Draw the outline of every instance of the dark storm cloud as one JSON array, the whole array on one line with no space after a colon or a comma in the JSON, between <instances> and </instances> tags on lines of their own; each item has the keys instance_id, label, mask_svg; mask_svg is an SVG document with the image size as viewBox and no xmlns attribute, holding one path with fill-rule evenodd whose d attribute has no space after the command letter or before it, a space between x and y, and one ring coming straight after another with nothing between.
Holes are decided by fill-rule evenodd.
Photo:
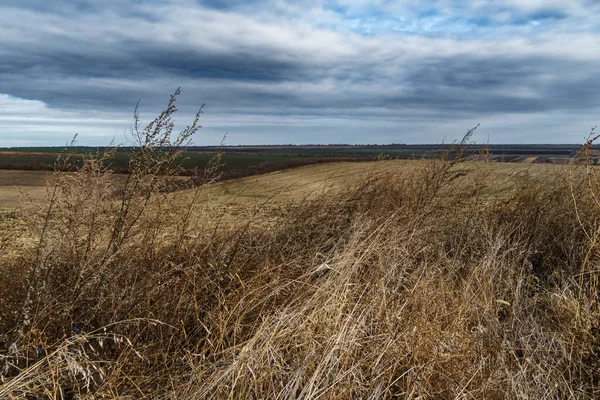
<instances>
[{"instance_id":1,"label":"dark storm cloud","mask_svg":"<svg viewBox=\"0 0 600 400\"><path fill-rule=\"evenodd\" d=\"M210 82L217 93L208 93L219 104L246 104L253 107L272 106L281 101L284 107L298 107L320 115L328 109L334 113L366 105L392 109L398 107L432 107L439 111L500 112L525 112L597 105L597 100L591 96L598 87L600 75L592 65L549 58L471 57L463 55L419 61L409 65L353 59L351 67L309 63L305 61L263 51L233 50L213 55L207 50L154 45L150 42L123 41L109 49L87 43L78 43L60 48L35 48L28 52L9 47L2 50L14 61L0 66L0 92L23 98L36 98L56 107L82 106L112 108L127 106L138 97L156 99L153 82L168 80L175 82ZM313 82L314 97L307 98L306 93L278 92L269 88L272 83L295 83L302 86ZM336 91L318 95L319 81L329 79L336 83ZM386 80L391 88L387 94L371 90L369 83ZM120 82L141 82L146 88L118 87ZM524 89L532 90L533 98L524 98L517 92ZM236 85L244 82L258 83L253 88ZM539 76L550 75L541 83ZM398 94L393 89L394 85L399 85ZM392 71L396 73L386 77Z\"/></svg>"},{"instance_id":2,"label":"dark storm cloud","mask_svg":"<svg viewBox=\"0 0 600 400\"><path fill-rule=\"evenodd\" d=\"M458 111L526 113L536 111L545 111L599 107L600 99L593 95L600 87L600 72L596 71L595 63L571 62L556 58L540 57L524 57L514 58L509 56L488 58L470 57L458 57L418 63L406 77L406 81L411 82L411 96L397 98L395 102L412 104L424 107L428 105L436 108Z\"/></svg>"}]
</instances>

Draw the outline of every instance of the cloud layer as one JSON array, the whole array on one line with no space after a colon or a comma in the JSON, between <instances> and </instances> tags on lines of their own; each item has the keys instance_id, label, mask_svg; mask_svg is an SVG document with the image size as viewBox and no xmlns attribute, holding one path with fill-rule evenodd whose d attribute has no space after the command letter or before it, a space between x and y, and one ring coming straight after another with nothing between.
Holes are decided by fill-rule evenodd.
<instances>
[{"instance_id":1,"label":"cloud layer","mask_svg":"<svg viewBox=\"0 0 600 400\"><path fill-rule=\"evenodd\" d=\"M8 0L0 8L0 146L62 144L79 131L82 144L104 144L116 136L118 142L129 125L134 105L141 98L142 114L147 119L160 110L171 92L180 85L184 90L179 102L181 124L185 124L199 105L208 103L197 143L217 143L226 131L229 144L262 143L348 143L439 142L445 137L456 137L476 123L482 123L479 139L497 142L580 142L589 128L598 120L600 79L598 46L600 34L595 21L600 13L600 2L584 0L417 1L309 0L301 3L284 0L250 1L58 1Z\"/></svg>"}]
</instances>

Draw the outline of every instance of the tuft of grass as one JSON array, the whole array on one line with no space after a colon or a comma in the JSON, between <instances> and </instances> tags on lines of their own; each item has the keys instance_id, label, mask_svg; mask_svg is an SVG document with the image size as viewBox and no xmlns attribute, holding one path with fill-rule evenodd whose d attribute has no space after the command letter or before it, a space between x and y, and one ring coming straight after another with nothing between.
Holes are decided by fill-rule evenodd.
<instances>
[{"instance_id":1,"label":"tuft of grass","mask_svg":"<svg viewBox=\"0 0 600 400\"><path fill-rule=\"evenodd\" d=\"M99 398L103 397L242 398L595 398L599 397L598 214L596 168L586 155L595 138L591 137L567 175L550 167L543 176L526 172L511 175L509 189L496 192L492 163L467 162L462 151L472 132L437 159L409 162L400 170L385 167L393 161L379 160L380 167L340 189L316 190L304 198L270 207L272 196L240 209L218 199L205 201L202 192L217 178L219 159L184 185L193 189L177 194L181 153L198 127L200 115L178 135L173 134L176 92L164 112L145 128L134 123L132 134L138 143L124 185L110 169L114 150L87 159L75 173L55 173L44 208L26 208L19 216L26 225L28 242L10 240L11 224L0 224L0 397Z\"/></svg>"}]
</instances>

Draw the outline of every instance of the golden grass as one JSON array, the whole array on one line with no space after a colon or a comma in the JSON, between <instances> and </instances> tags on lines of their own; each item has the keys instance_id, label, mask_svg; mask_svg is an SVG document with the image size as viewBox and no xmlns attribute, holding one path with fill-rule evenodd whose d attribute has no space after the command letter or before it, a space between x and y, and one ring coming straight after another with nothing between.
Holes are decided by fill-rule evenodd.
<instances>
[{"instance_id":1,"label":"golden grass","mask_svg":"<svg viewBox=\"0 0 600 400\"><path fill-rule=\"evenodd\" d=\"M13 209L23 203L23 195L41 202L45 197L47 179L53 175L49 172L27 171L0 170L0 209Z\"/></svg>"},{"instance_id":2,"label":"golden grass","mask_svg":"<svg viewBox=\"0 0 600 400\"><path fill-rule=\"evenodd\" d=\"M153 151L165 138L151 129L149 143L135 158L125 184L98 160L88 160L80 172L58 175L45 204L14 213L35 241L23 246L6 228L0 228L0 398L155 398L310 399L383 398L590 399L600 397L600 316L598 288L600 187L594 166L583 156L584 168L504 165L461 162L460 158L401 163L381 161L351 174L350 166L307 167L284 173L213 185L211 172L197 179L194 189L172 194L175 153ZM230 208L238 188L252 193L241 205L243 212ZM274 201L282 186L287 189L280 201ZM159 124L168 131L168 118Z\"/></svg>"},{"instance_id":3,"label":"golden grass","mask_svg":"<svg viewBox=\"0 0 600 400\"><path fill-rule=\"evenodd\" d=\"M221 207L227 202L199 202L185 231L181 233L186 202L192 192L157 195L118 250L106 258L106 243L116 214L114 197L101 195L110 188L110 176L82 174L66 176L49 223L30 221L32 230L46 237L40 245L2 259L2 330L6 333L4 357L11 357L0 394L16 396L161 396L187 398L383 398L395 396L436 398L591 397L597 395L596 316L592 303L582 302L579 267L589 243L575 216L564 170L543 166L528 169L478 163L443 168L448 162L379 163L352 182L334 165L311 167L209 187L212 197L237 184L252 190L270 185L274 192L289 187L281 201L262 208L249 196L244 202L247 212L228 217ZM29 321L20 320L32 280L37 286ZM27 321L16 353L11 353L9 339ZM24 276L28 264L41 262L43 276ZM304 177L295 188L280 185L291 180L291 176Z\"/></svg>"},{"instance_id":4,"label":"golden grass","mask_svg":"<svg viewBox=\"0 0 600 400\"><path fill-rule=\"evenodd\" d=\"M373 162L345 162L311 165L260 175L220 182L214 184L202 192L203 200L216 197L221 202L233 202L243 204L263 201L272 197L274 202L287 202L301 199L308 195L317 196L329 190L341 188L348 184L385 171L409 171L416 165L423 164L424 160L390 160L385 163ZM53 172L0 170L0 209L12 211L27 201L42 205L47 199L46 185L54 176ZM538 177L558 171L567 171L565 165L513 163L493 163L484 167L477 162L479 168L487 168L491 179L496 183L488 188L493 190L493 195L501 195L509 190L514 181L515 176L526 174ZM194 191L180 190L173 195L183 198ZM126 178L117 174L122 184Z\"/></svg>"}]
</instances>

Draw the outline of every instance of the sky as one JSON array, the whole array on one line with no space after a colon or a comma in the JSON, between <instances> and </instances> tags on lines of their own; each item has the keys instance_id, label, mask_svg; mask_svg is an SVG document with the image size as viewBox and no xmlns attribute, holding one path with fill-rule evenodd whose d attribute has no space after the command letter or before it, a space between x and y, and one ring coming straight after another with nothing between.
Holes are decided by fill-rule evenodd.
<instances>
[{"instance_id":1,"label":"sky","mask_svg":"<svg viewBox=\"0 0 600 400\"><path fill-rule=\"evenodd\" d=\"M64 146L77 132L80 145L126 144L135 106L139 99L142 122L148 122L165 107L171 93L181 86L176 123L182 129L190 123L197 108L206 103L195 145L218 144L227 132L226 144L389 143L442 143L461 137L471 127L482 124L473 138L478 143L580 143L600 120L600 0L435 0L431 1L353 0L159 0L102 0L0 0L0 146Z\"/></svg>"}]
</instances>

